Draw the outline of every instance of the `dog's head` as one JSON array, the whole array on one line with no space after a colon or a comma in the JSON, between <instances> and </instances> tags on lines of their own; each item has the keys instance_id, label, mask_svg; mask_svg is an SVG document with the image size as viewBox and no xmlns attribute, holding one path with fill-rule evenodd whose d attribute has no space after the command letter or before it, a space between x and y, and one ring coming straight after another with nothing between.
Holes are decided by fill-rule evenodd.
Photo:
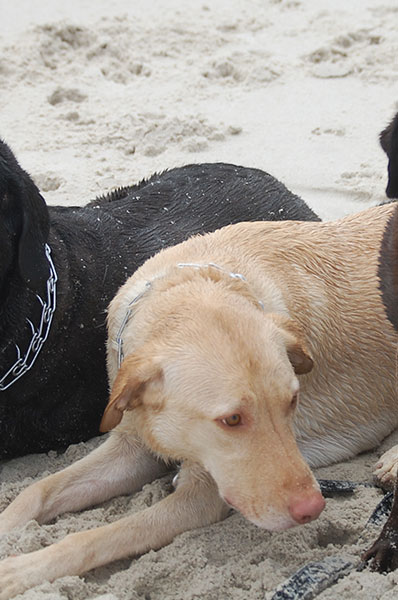
<instances>
[{"instance_id":1,"label":"dog's head","mask_svg":"<svg viewBox=\"0 0 398 600\"><path fill-rule=\"evenodd\" d=\"M389 160L388 165L388 183L386 189L386 194L388 198L398 198L398 112L391 122L380 134L380 143Z\"/></svg>"},{"instance_id":2,"label":"dog's head","mask_svg":"<svg viewBox=\"0 0 398 600\"><path fill-rule=\"evenodd\" d=\"M279 530L317 518L325 504L312 473L299 452L292 430L292 423L298 399L299 382L297 376L309 372L313 364L297 325L281 315L266 314L246 302L237 310L233 307L212 308L204 301L191 310L192 319L178 319L175 312L169 320L165 334L151 339L136 353L126 357L118 373L101 425L102 432L111 429L121 421L124 411L128 411L121 426L131 421L145 442L153 451L166 458L198 462L212 475L223 498L254 523L271 530Z\"/></svg>"},{"instance_id":3,"label":"dog's head","mask_svg":"<svg viewBox=\"0 0 398 600\"><path fill-rule=\"evenodd\" d=\"M49 219L47 207L37 187L27 173L20 167L11 150L4 142L0 140L0 251L1 255L0 280L0 286L10 269L17 268L26 285L36 292L43 292L43 281L47 280L49 272L48 264L45 253L45 244L47 240L49 231Z\"/></svg>"}]
</instances>

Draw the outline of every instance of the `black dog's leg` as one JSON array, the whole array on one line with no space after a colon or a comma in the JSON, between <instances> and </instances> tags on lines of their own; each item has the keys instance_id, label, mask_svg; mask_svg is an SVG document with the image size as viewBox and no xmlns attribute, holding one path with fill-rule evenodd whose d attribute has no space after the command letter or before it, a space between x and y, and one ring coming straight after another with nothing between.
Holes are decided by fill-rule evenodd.
<instances>
[{"instance_id":1,"label":"black dog's leg","mask_svg":"<svg viewBox=\"0 0 398 600\"><path fill-rule=\"evenodd\" d=\"M395 483L394 498L393 503L389 517L382 530L378 538L374 543L362 556L363 560L367 561L372 560L371 565L371 569L382 573L394 570L398 567L398 506L397 479Z\"/></svg>"}]
</instances>

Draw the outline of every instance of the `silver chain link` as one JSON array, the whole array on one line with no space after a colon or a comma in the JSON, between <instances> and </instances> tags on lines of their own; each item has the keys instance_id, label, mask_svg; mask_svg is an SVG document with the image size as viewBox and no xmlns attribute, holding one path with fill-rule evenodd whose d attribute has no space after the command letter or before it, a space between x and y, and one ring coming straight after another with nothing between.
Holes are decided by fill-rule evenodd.
<instances>
[{"instance_id":1,"label":"silver chain link","mask_svg":"<svg viewBox=\"0 0 398 600\"><path fill-rule=\"evenodd\" d=\"M42 312L39 325L36 330L31 320L27 318L26 320L30 327L32 332L32 337L24 356L21 356L20 347L16 345L17 360L3 376L0 380L0 391L6 390L29 370L31 369L40 352L43 345L47 339L56 307L56 290L57 274L51 256L51 249L47 243L45 249L46 257L48 261L50 269L50 275L47 281L47 300L45 301L37 294L36 296L42 307Z\"/></svg>"}]
</instances>

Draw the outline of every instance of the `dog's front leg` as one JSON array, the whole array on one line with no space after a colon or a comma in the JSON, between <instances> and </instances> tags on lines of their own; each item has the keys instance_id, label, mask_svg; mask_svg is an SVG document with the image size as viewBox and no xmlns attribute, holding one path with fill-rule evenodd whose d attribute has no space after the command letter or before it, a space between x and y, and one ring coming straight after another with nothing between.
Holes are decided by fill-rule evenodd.
<instances>
[{"instance_id":1,"label":"dog's front leg","mask_svg":"<svg viewBox=\"0 0 398 600\"><path fill-rule=\"evenodd\" d=\"M398 466L398 446L395 446L388 451L384 453L377 463L374 474L382 485L389 487L395 482L394 493L394 498L390 514L379 536L372 546L363 555L364 561L371 561L371 569L381 572L386 572L394 570L398 568Z\"/></svg>"},{"instance_id":2,"label":"dog's front leg","mask_svg":"<svg viewBox=\"0 0 398 600\"><path fill-rule=\"evenodd\" d=\"M142 445L137 439L115 430L102 445L85 457L65 469L31 485L18 495L15 499L0 515L0 534L7 533L16 527L20 527L33 518L42 523L47 522L63 512L80 510L116 496L136 492L145 484L166 473L167 469L163 462L156 460Z\"/></svg>"},{"instance_id":3,"label":"dog's front leg","mask_svg":"<svg viewBox=\"0 0 398 600\"><path fill-rule=\"evenodd\" d=\"M396 484L391 512L379 536L372 546L363 554L362 558L366 561L371 561L371 569L383 573L397 569L398 565L398 499L397 484Z\"/></svg>"},{"instance_id":4,"label":"dog's front leg","mask_svg":"<svg viewBox=\"0 0 398 600\"><path fill-rule=\"evenodd\" d=\"M176 491L150 508L100 528L70 535L60 542L35 552L29 554L8 558L0 562L0 600L6 600L21 592L45 581L52 581L65 575L79 575L91 569L125 557L141 554L151 549L157 549L171 542L175 536L190 529L210 524L227 516L228 507L220 497L216 485L209 475L197 466L185 467L180 472Z\"/></svg>"}]
</instances>

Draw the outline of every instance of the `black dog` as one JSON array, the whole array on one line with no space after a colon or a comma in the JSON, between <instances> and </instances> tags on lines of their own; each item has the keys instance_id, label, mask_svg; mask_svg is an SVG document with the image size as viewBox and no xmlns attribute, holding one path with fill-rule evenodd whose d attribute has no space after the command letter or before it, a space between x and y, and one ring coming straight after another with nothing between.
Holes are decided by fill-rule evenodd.
<instances>
[{"instance_id":1,"label":"black dog","mask_svg":"<svg viewBox=\"0 0 398 600\"><path fill-rule=\"evenodd\" d=\"M388 198L398 198L398 112L391 122L380 134L380 143L383 149L389 158L388 167L388 182L386 190L386 194Z\"/></svg>"},{"instance_id":2,"label":"black dog","mask_svg":"<svg viewBox=\"0 0 398 600\"><path fill-rule=\"evenodd\" d=\"M379 267L378 272L383 303L388 317L394 328L398 333L398 206L388 223L383 236L379 258ZM386 572L398 568L398 483L396 480L393 502L389 517L376 541L363 555L363 560L372 561L372 568L381 572ZM398 114L393 121L395 132L395 145L398 138L397 134ZM397 162L398 154L395 147L395 160ZM394 171L397 176L398 171Z\"/></svg>"},{"instance_id":3,"label":"black dog","mask_svg":"<svg viewBox=\"0 0 398 600\"><path fill-rule=\"evenodd\" d=\"M48 207L28 174L22 170L8 146L0 142L0 458L64 447L71 443L84 440L97 434L101 415L107 401L107 382L105 358L105 313L107 305L121 284L148 258L163 247L181 242L192 234L205 232L243 220L319 220L300 198L294 195L270 175L259 170L220 163L191 165L167 171L135 186L120 189L83 207Z\"/></svg>"}]
</instances>

